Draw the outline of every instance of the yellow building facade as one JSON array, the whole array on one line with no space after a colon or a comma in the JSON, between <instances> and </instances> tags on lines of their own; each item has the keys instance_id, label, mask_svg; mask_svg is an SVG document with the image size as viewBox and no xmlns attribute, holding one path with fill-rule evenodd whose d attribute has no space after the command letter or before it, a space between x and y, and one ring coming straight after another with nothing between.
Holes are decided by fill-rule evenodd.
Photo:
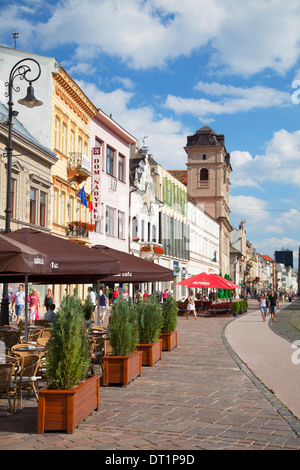
<instances>
[{"instance_id":1,"label":"yellow building facade","mask_svg":"<svg viewBox=\"0 0 300 470\"><path fill-rule=\"evenodd\" d=\"M52 170L53 183L51 213L52 233L61 236L69 236L76 241L84 244L88 243L88 238L69 231L68 227L71 222L89 222L89 211L81 202L77 195L80 189L85 185L85 192L90 193L91 161L90 136L90 119L96 114L97 109L85 95L78 86L64 70L60 68L60 71L52 74L53 78L51 148L58 154L59 160Z\"/></svg>"}]
</instances>

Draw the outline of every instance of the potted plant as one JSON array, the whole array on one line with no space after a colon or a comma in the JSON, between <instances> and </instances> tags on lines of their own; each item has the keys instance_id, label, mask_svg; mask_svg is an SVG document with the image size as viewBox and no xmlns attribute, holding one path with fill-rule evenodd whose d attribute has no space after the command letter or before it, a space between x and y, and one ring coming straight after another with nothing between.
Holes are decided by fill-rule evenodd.
<instances>
[{"instance_id":1,"label":"potted plant","mask_svg":"<svg viewBox=\"0 0 300 470\"><path fill-rule=\"evenodd\" d=\"M84 319L85 317L86 324L88 328L91 326L92 317L94 309L94 306L92 302L91 296L89 293L85 300L83 307Z\"/></svg>"},{"instance_id":2,"label":"potted plant","mask_svg":"<svg viewBox=\"0 0 300 470\"><path fill-rule=\"evenodd\" d=\"M137 304L136 308L138 312L138 320L140 344L137 345L137 349L143 352L142 365L147 366L153 366L162 356L162 341L160 337L163 320L161 308L156 295L153 295L148 297L146 302L142 302Z\"/></svg>"},{"instance_id":3,"label":"potted plant","mask_svg":"<svg viewBox=\"0 0 300 470\"><path fill-rule=\"evenodd\" d=\"M239 304L238 306L239 302L238 301L234 301L236 302L233 302L232 309L232 313L235 318L238 314Z\"/></svg>"},{"instance_id":4,"label":"potted plant","mask_svg":"<svg viewBox=\"0 0 300 470\"><path fill-rule=\"evenodd\" d=\"M47 430L62 431L73 433L76 425L93 411L99 409L99 375L87 376L87 372L89 367L88 338L87 330L80 299L76 296L66 296L63 300L54 322L51 327L51 336L47 344L47 351L46 355L47 369L46 375L48 387L39 391L38 418L37 432L42 433Z\"/></svg>"},{"instance_id":5,"label":"potted plant","mask_svg":"<svg viewBox=\"0 0 300 470\"><path fill-rule=\"evenodd\" d=\"M131 380L141 375L142 365L142 353L137 350L138 336L137 317L136 312L131 302L127 302L120 295L113 306L110 319L109 330L109 339L112 351L112 354L103 357L103 385L115 384L128 385Z\"/></svg>"},{"instance_id":6,"label":"potted plant","mask_svg":"<svg viewBox=\"0 0 300 470\"><path fill-rule=\"evenodd\" d=\"M169 294L163 304L162 309L163 320L161 337L162 341L162 350L170 351L178 345L177 338L177 333L176 329L178 317L178 308L177 303L173 297Z\"/></svg>"}]
</instances>

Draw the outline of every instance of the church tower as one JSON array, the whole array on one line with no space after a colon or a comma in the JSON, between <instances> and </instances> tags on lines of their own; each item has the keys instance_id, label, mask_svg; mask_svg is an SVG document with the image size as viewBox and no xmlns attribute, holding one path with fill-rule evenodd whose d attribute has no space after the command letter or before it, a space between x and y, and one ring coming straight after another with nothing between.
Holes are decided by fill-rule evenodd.
<instances>
[{"instance_id":1,"label":"church tower","mask_svg":"<svg viewBox=\"0 0 300 470\"><path fill-rule=\"evenodd\" d=\"M187 144L185 148L188 157L187 164L187 185L188 193L198 204L203 206L205 211L220 223L220 247L219 258L222 275L229 274L230 270L230 233L232 229L230 223L229 195L230 175L232 168L230 162L230 155L226 151L224 135L216 134L214 130L205 125L193 135L187 137Z\"/></svg>"}]
</instances>

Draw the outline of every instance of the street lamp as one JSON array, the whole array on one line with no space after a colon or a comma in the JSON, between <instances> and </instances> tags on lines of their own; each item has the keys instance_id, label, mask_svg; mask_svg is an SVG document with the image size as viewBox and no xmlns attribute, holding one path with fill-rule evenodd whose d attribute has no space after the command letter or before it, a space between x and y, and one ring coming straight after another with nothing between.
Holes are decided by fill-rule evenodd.
<instances>
[{"instance_id":1,"label":"street lamp","mask_svg":"<svg viewBox=\"0 0 300 470\"><path fill-rule=\"evenodd\" d=\"M11 232L10 225L12 209L11 205L12 203L11 185L12 181L11 175L12 167L12 154L13 150L12 141L12 137L13 117L18 115L18 112L13 110L13 104L12 97L13 91L19 92L20 88L14 86L14 81L18 76L20 80L25 79L29 84L26 97L23 99L18 100L19 104L31 108L42 105L43 103L35 98L32 83L40 77L41 73L41 69L39 63L35 60L31 58L25 58L16 63L10 72L9 81L4 84L9 90L4 95L9 98L8 103L8 119L7 123L8 127L8 141L6 149L7 163L7 183L5 228L5 233ZM3 284L3 294L1 310L1 316L2 324L9 324L9 311L8 288L8 284ZM34 69L37 69L37 73L35 74L29 65L34 65ZM33 77L31 76L33 72Z\"/></svg>"}]
</instances>

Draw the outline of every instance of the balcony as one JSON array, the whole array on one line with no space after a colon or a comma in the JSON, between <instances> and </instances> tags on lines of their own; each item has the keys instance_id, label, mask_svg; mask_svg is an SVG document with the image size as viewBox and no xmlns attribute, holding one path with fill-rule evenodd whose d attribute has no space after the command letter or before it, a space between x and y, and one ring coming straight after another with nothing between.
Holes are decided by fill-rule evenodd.
<instances>
[{"instance_id":1,"label":"balcony","mask_svg":"<svg viewBox=\"0 0 300 470\"><path fill-rule=\"evenodd\" d=\"M68 180L76 180L80 184L92 175L91 170L91 159L84 154L80 153L73 152L69 154L67 170Z\"/></svg>"},{"instance_id":2,"label":"balcony","mask_svg":"<svg viewBox=\"0 0 300 470\"><path fill-rule=\"evenodd\" d=\"M79 243L85 244L89 239L89 233L95 230L95 225L79 221L69 222L66 228L66 234L72 241L76 241Z\"/></svg>"}]
</instances>

